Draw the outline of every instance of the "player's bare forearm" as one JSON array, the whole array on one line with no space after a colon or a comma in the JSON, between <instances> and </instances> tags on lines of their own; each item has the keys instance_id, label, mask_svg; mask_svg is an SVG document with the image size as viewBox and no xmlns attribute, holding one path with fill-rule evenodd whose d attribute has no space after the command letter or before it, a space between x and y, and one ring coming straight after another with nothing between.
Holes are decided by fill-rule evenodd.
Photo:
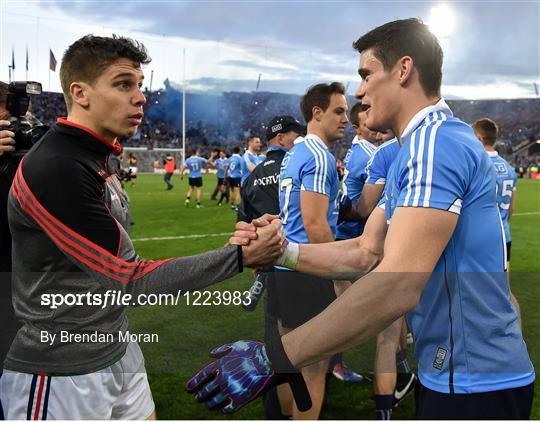
<instances>
[{"instance_id":1,"label":"player's bare forearm","mask_svg":"<svg viewBox=\"0 0 540 422\"><path fill-rule=\"evenodd\" d=\"M299 245L299 256L296 270L302 272L313 274L322 277L334 280L355 280L372 270L379 263L382 256L382 251L364 244L362 237L338 242L334 242L319 244L305 244Z\"/></svg>"},{"instance_id":2,"label":"player's bare forearm","mask_svg":"<svg viewBox=\"0 0 540 422\"><path fill-rule=\"evenodd\" d=\"M320 221L313 221L309 223L304 223L304 227L309 241L312 245L313 244L325 243L334 241L334 236L325 218Z\"/></svg>"},{"instance_id":3,"label":"player's bare forearm","mask_svg":"<svg viewBox=\"0 0 540 422\"><path fill-rule=\"evenodd\" d=\"M355 280L373 269L382 259L384 243L386 232L386 218L384 210L377 208L368 221L363 235L357 238L343 241L321 244L304 244L299 246L299 255L296 270L313 274L330 279L341 280Z\"/></svg>"},{"instance_id":4,"label":"player's bare forearm","mask_svg":"<svg viewBox=\"0 0 540 422\"><path fill-rule=\"evenodd\" d=\"M319 193L307 191L301 191L300 196L301 210L302 220L306 234L310 243L325 243L334 241L334 237L329 225L327 214L328 216L329 199L326 195Z\"/></svg>"},{"instance_id":5,"label":"player's bare forearm","mask_svg":"<svg viewBox=\"0 0 540 422\"><path fill-rule=\"evenodd\" d=\"M372 213L381 197L384 188L384 184L365 184L359 199L356 205L353 210L353 214L352 218L356 221L366 221Z\"/></svg>"}]
</instances>

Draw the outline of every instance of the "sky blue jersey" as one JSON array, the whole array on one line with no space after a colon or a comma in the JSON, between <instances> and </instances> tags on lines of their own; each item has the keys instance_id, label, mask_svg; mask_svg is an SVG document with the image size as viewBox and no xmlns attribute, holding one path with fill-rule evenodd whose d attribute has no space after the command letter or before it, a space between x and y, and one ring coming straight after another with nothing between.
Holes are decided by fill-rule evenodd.
<instances>
[{"instance_id":1,"label":"sky blue jersey","mask_svg":"<svg viewBox=\"0 0 540 422\"><path fill-rule=\"evenodd\" d=\"M225 176L225 167L228 162L228 160L227 158L221 159L223 158L218 158L214 160L217 166L217 177L221 179L223 179Z\"/></svg>"},{"instance_id":2,"label":"sky blue jersey","mask_svg":"<svg viewBox=\"0 0 540 422\"><path fill-rule=\"evenodd\" d=\"M321 139L314 135L310 134L303 138L299 138L292 149L286 154L281 165L280 180L280 193L279 197L280 207L280 215L287 240L298 243L310 243L304 228L301 212L300 195L301 190L319 193L327 196L329 203L327 218L330 227L335 237L338 212L338 205L339 181L336 160Z\"/></svg>"},{"instance_id":3,"label":"sky blue jersey","mask_svg":"<svg viewBox=\"0 0 540 422\"><path fill-rule=\"evenodd\" d=\"M264 156L255 155L247 149L242 157L242 170L241 183L242 185L252 172L247 168L251 164L258 165L263 159L264 161Z\"/></svg>"},{"instance_id":4,"label":"sky blue jersey","mask_svg":"<svg viewBox=\"0 0 540 422\"><path fill-rule=\"evenodd\" d=\"M242 157L238 154L233 154L232 156L228 158L228 177L231 178L241 178L242 176Z\"/></svg>"},{"instance_id":5,"label":"sky blue jersey","mask_svg":"<svg viewBox=\"0 0 540 422\"><path fill-rule=\"evenodd\" d=\"M516 189L517 176L514 170L507 161L500 157L496 151L489 151L488 153L495 169L497 185L497 201L503 223L505 234L506 242L511 242L511 236L509 222L509 213L510 203L513 193Z\"/></svg>"},{"instance_id":6,"label":"sky blue jersey","mask_svg":"<svg viewBox=\"0 0 540 422\"><path fill-rule=\"evenodd\" d=\"M186 159L185 164L187 167L189 171L189 178L197 178L202 177L201 171L205 167L207 160L201 157L195 156L191 156L190 158Z\"/></svg>"},{"instance_id":7,"label":"sky blue jersey","mask_svg":"<svg viewBox=\"0 0 540 422\"><path fill-rule=\"evenodd\" d=\"M386 178L389 170L400 149L399 143L396 137L393 139L388 141L379 146L374 152L366 167L366 184L380 184L384 185L386 182Z\"/></svg>"},{"instance_id":8,"label":"sky blue jersey","mask_svg":"<svg viewBox=\"0 0 540 422\"><path fill-rule=\"evenodd\" d=\"M440 100L436 105L425 108L415 115L405 130L402 139L403 146L390 169L385 188L385 210L392 227L391 217L397 207L414 207L435 208L460 215L456 227L434 270L423 290L419 303L407 316L415 341L415 353L418 364L420 381L428 388L443 393L478 393L525 386L533 382L535 376L514 308L510 301L509 288L505 271L506 258L502 223L496 200L496 188L495 171L490 159L468 125L455 118L444 101Z\"/></svg>"},{"instance_id":9,"label":"sky blue jersey","mask_svg":"<svg viewBox=\"0 0 540 422\"><path fill-rule=\"evenodd\" d=\"M345 169L342 184L342 194L349 197L354 207L356 205L363 189L367 175L366 172L366 167L376 148L373 144L365 140L354 137L351 148L348 151L344 160ZM348 239L360 236L363 231L364 223L360 222L351 222L343 221L337 228L337 239Z\"/></svg>"}]
</instances>

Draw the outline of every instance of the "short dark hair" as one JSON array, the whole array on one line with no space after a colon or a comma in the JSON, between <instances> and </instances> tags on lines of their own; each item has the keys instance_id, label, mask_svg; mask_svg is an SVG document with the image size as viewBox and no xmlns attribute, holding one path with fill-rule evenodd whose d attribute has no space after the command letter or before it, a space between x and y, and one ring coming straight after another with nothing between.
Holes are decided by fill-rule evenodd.
<instances>
[{"instance_id":1,"label":"short dark hair","mask_svg":"<svg viewBox=\"0 0 540 422\"><path fill-rule=\"evenodd\" d=\"M233 148L233 153L236 154L238 154L240 151L240 147L236 146Z\"/></svg>"},{"instance_id":2,"label":"short dark hair","mask_svg":"<svg viewBox=\"0 0 540 422\"><path fill-rule=\"evenodd\" d=\"M352 107L350 111L350 120L351 124L358 126L360 125L360 123L358 115L363 109L362 102L361 103L360 101L355 104Z\"/></svg>"},{"instance_id":3,"label":"short dark hair","mask_svg":"<svg viewBox=\"0 0 540 422\"><path fill-rule=\"evenodd\" d=\"M443 52L436 37L420 19L412 18L387 23L372 30L353 42L353 48L360 53L369 49L373 49L373 54L382 64L386 71L392 69L397 61L404 56L409 56L413 59L415 68L418 70L420 82L427 96L440 96L440 89L442 81L442 74Z\"/></svg>"},{"instance_id":4,"label":"short dark hair","mask_svg":"<svg viewBox=\"0 0 540 422\"><path fill-rule=\"evenodd\" d=\"M65 100L68 110L70 110L72 103L70 95L70 85L76 81L82 81L92 85L109 65L119 59L126 58L140 65L150 63L151 60L144 45L135 40L128 38L114 35L111 37L105 37L90 35L86 35L69 46L63 56L60 71L60 80Z\"/></svg>"},{"instance_id":5,"label":"short dark hair","mask_svg":"<svg viewBox=\"0 0 540 422\"><path fill-rule=\"evenodd\" d=\"M498 134L499 129L496 123L492 119L488 118L483 118L474 122L472 125L473 130L477 133L482 137L482 143L492 146L495 144Z\"/></svg>"},{"instance_id":6,"label":"short dark hair","mask_svg":"<svg viewBox=\"0 0 540 422\"><path fill-rule=\"evenodd\" d=\"M309 87L305 95L301 98L300 105L301 111L306 123L309 123L313 117L313 112L312 114L313 107L319 107L325 112L330 103L330 99L333 94L338 94L345 95L346 90L344 85L339 82L333 82L329 84L325 83L317 84Z\"/></svg>"},{"instance_id":7,"label":"short dark hair","mask_svg":"<svg viewBox=\"0 0 540 422\"><path fill-rule=\"evenodd\" d=\"M193 148L191 149L190 150L190 155L196 155L198 153L198 149L197 148Z\"/></svg>"}]
</instances>

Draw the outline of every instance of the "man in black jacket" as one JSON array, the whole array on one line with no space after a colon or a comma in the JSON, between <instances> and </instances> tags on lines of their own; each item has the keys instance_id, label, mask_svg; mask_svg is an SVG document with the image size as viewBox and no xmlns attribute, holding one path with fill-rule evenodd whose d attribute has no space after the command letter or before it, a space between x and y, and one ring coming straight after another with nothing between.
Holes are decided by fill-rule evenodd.
<instances>
[{"instance_id":1,"label":"man in black jacket","mask_svg":"<svg viewBox=\"0 0 540 422\"><path fill-rule=\"evenodd\" d=\"M13 238L13 303L16 317L23 323L9 350L0 382L0 397L7 419L155 419L154 405L140 349L136 342L125 340L128 333L127 305L144 303L144 295L197 290L226 279L242 271L244 265L268 266L281 254L282 239L279 222L274 221L272 231L257 233L258 248L231 245L195 256L152 261L139 258L124 227L128 209L115 175L109 174L106 164L110 154L119 154L122 149L116 138L134 136L142 121L145 98L141 90L143 75L141 65L151 61L143 45L123 37L100 37L89 35L78 40L67 49L62 61L60 76L68 111L25 156L15 175L8 202L9 227Z\"/></svg>"},{"instance_id":2,"label":"man in black jacket","mask_svg":"<svg viewBox=\"0 0 540 422\"><path fill-rule=\"evenodd\" d=\"M266 135L268 145L267 158L254 169L241 188L241 201L238 211L238 221L250 222L266 213L277 215L280 211L279 204L279 179L281 163L287 151L292 148L295 140L300 136L305 134L305 127L292 117L284 115L274 117L267 126Z\"/></svg>"},{"instance_id":3,"label":"man in black jacket","mask_svg":"<svg viewBox=\"0 0 540 422\"><path fill-rule=\"evenodd\" d=\"M268 147L266 160L256 166L241 188L241 202L238 208L238 221L249 222L266 214L278 215L280 211L279 202L279 180L281 164L287 151L292 148L296 139L306 134L306 128L291 116L283 115L274 117L267 126L266 135ZM291 415L282 415L281 408L275 388L264 394L263 401L266 418L270 420L285 419ZM270 339L279 336L276 319L269 316L265 308L265 339ZM258 291L258 297L262 295L266 278L264 273L260 273L254 282L254 286L250 291L254 292L254 287L258 284L262 284ZM255 306L258 298L252 297L252 302Z\"/></svg>"}]
</instances>

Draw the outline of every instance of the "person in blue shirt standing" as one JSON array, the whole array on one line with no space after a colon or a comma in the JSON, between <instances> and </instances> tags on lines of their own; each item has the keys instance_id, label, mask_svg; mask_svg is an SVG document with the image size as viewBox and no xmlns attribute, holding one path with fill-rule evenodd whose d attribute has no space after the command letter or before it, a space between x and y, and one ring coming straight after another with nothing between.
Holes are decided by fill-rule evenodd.
<instances>
[{"instance_id":1,"label":"person in blue shirt standing","mask_svg":"<svg viewBox=\"0 0 540 422\"><path fill-rule=\"evenodd\" d=\"M226 169L226 176L228 184L232 192L231 208L236 212L240 203L240 191L241 179L243 174L242 167L243 159L240 155L240 148L237 146L233 148L233 152L232 156L228 158Z\"/></svg>"},{"instance_id":2,"label":"person in blue shirt standing","mask_svg":"<svg viewBox=\"0 0 540 422\"><path fill-rule=\"evenodd\" d=\"M218 178L217 187L221 194L218 202L218 206L221 206L224 199L229 200L228 188L225 177L226 168L228 163L228 159L226 155L225 151L219 151L219 157L215 161L217 168L217 180Z\"/></svg>"},{"instance_id":3,"label":"person in blue shirt standing","mask_svg":"<svg viewBox=\"0 0 540 422\"><path fill-rule=\"evenodd\" d=\"M198 155L198 150L192 150L191 157L186 160L182 169L180 178L183 180L183 172L187 169L189 173L188 181L189 187L186 195L185 206L188 207L190 203L191 195L194 188L196 192L196 208L201 208L201 196L203 183L202 176L202 170L209 164L213 165L213 160L216 154L213 151L209 161Z\"/></svg>"},{"instance_id":4,"label":"person in blue shirt standing","mask_svg":"<svg viewBox=\"0 0 540 422\"><path fill-rule=\"evenodd\" d=\"M322 243L334 240L337 220L337 208L339 185L336 160L328 148L336 141L342 138L348 121L347 113L348 107L345 97L345 87L340 83L334 82L330 84L323 83L312 86L302 98L300 106L307 125L307 136L296 140L294 146L285 156L282 162L280 174L280 215L287 240L291 242L308 243ZM287 270L277 269L271 276L268 288L268 313L279 320L280 334L288 332L301 325L325 309L336 297L332 281ZM314 404L309 412L301 412L288 401L291 407L283 413L297 418L318 419L325 390L325 382L329 360L326 359L302 369ZM277 389L282 403L287 403L283 389Z\"/></svg>"},{"instance_id":5,"label":"person in blue shirt standing","mask_svg":"<svg viewBox=\"0 0 540 422\"><path fill-rule=\"evenodd\" d=\"M496 199L496 176L491 160L477 140L471 127L453 116L440 94L443 54L437 39L420 19L406 19L387 23L362 36L352 45L361 54L359 71L362 81L356 95L368 108L366 125L373 130L392 129L402 146L387 176L383 203L373 211L367 222L363 235L355 239L319 245L290 241L278 264L299 271L322 274L329 278L350 278L351 273L366 274L316 317L280 338L266 342L239 341L219 348L218 360L195 375L188 383L188 390L199 393L199 401L211 400L216 409L226 413L235 411L263 392L266 385L289 381L300 396L298 380L284 375L368 340L405 313L414 337L419 379L416 391L416 419L528 419L531 413L535 375L506 280L504 232ZM232 243L246 244L260 226L270 223L268 218L238 227ZM258 377L238 393L235 380L252 378L256 372ZM238 370L222 373L231 366L232 358ZM251 368L246 362L257 362ZM215 370L221 375L214 380Z\"/></svg>"},{"instance_id":6,"label":"person in blue shirt standing","mask_svg":"<svg viewBox=\"0 0 540 422\"><path fill-rule=\"evenodd\" d=\"M259 137L255 136L250 136L247 141L247 148L242 157L242 166L241 187L247 178L258 164L266 157L259 155L261 147L261 141Z\"/></svg>"},{"instance_id":7,"label":"person in blue shirt standing","mask_svg":"<svg viewBox=\"0 0 540 422\"><path fill-rule=\"evenodd\" d=\"M507 161L500 157L495 149L495 145L498 134L498 127L494 121L488 118L484 118L473 122L472 127L476 136L481 142L492 161L495 170L497 183L497 201L504 229L506 245L506 260L507 272L510 273L511 240L510 221L514 208L517 177L513 168ZM511 298L521 320L520 308L517 300L511 292Z\"/></svg>"}]
</instances>

